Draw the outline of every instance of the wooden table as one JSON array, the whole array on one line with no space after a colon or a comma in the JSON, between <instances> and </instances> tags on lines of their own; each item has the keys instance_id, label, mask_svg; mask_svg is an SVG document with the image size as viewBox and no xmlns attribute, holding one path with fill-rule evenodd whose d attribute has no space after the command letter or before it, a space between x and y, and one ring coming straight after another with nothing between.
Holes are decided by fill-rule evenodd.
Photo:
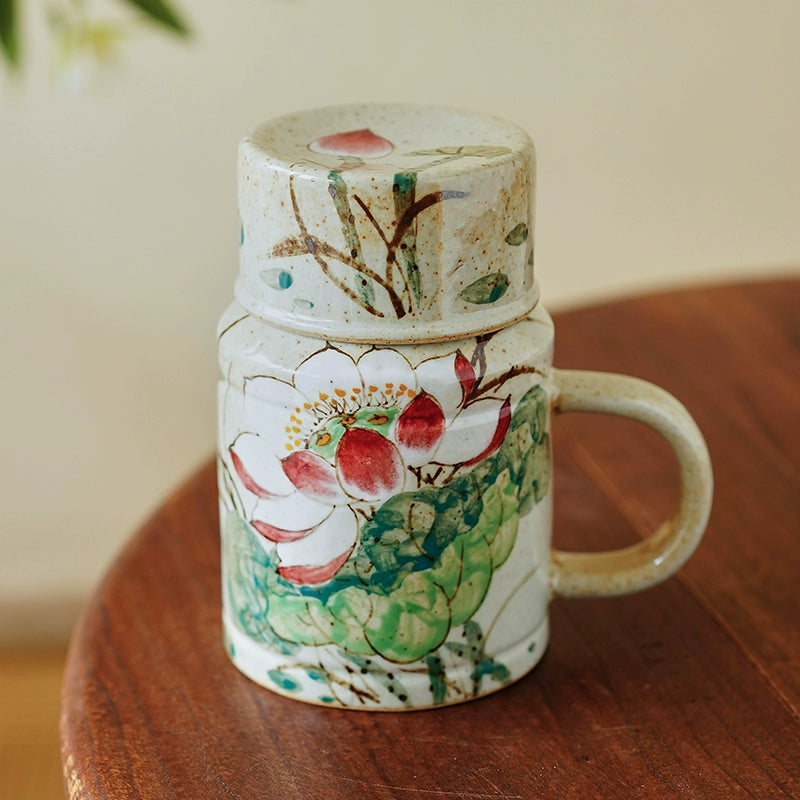
<instances>
[{"instance_id":1,"label":"wooden table","mask_svg":"<svg viewBox=\"0 0 800 800\"><path fill-rule=\"evenodd\" d=\"M418 798L760 798L800 796L800 279L679 292L632 299L557 315L557 365L626 372L657 382L682 398L705 432L716 469L715 506L705 540L679 576L646 593L614 600L555 601L552 608L553 635L548 654L529 676L498 694L464 705L423 712L384 714L320 709L272 694L243 678L228 662L220 641L220 598L215 479L210 463L177 491L132 540L95 594L74 636L64 684L61 728L66 791L71 798L282 800ZM636 423L585 415L564 415L554 424L557 467L556 544L563 548L610 547L645 536L675 502L675 462L659 439Z\"/></svg>"}]
</instances>

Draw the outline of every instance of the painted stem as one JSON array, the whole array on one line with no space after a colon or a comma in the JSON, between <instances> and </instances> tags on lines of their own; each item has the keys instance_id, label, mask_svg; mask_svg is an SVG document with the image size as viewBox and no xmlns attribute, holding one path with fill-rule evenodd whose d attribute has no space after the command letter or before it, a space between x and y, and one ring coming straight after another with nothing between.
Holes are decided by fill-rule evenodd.
<instances>
[{"instance_id":1,"label":"painted stem","mask_svg":"<svg viewBox=\"0 0 800 800\"><path fill-rule=\"evenodd\" d=\"M373 315L383 317L383 313L365 303L361 297L342 281L333 274L327 262L313 248L308 250L324 274L347 296L357 304ZM290 193L294 215L300 229L302 242L313 241L301 216L294 188L293 175L289 181Z\"/></svg>"},{"instance_id":2,"label":"painted stem","mask_svg":"<svg viewBox=\"0 0 800 800\"><path fill-rule=\"evenodd\" d=\"M532 366L515 366L509 370L481 387L480 390L473 391L473 397L478 397L502 385L509 380L520 375L527 374L536 374L543 375L542 371Z\"/></svg>"}]
</instances>

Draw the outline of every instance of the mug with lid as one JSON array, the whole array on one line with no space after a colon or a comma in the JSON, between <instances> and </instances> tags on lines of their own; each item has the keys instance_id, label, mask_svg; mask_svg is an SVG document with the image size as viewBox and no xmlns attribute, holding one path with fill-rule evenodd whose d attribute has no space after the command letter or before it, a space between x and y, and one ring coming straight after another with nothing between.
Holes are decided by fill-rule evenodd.
<instances>
[{"instance_id":1,"label":"mug with lid","mask_svg":"<svg viewBox=\"0 0 800 800\"><path fill-rule=\"evenodd\" d=\"M676 398L649 383L619 375L557 370L552 366L553 324L540 302L533 272L534 148L525 131L487 115L424 106L364 105L326 108L275 119L241 142L239 159L240 269L233 302L219 324L219 464L224 637L233 664L257 683L298 699L334 707L393 710L434 707L490 694L532 670L548 644L548 603L552 596L612 596L647 588L671 575L693 553L711 510L712 479L708 454L697 426ZM616 414L640 420L664 435L677 455L683 491L677 512L646 541L628 548L600 553L567 553L551 549L552 508L550 430L552 414L573 409Z\"/></svg>"}]
</instances>

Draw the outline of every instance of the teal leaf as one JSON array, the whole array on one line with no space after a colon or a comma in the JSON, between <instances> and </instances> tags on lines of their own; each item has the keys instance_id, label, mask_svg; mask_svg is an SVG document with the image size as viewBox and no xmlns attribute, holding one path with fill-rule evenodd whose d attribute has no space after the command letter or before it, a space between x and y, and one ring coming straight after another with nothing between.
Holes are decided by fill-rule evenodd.
<instances>
[{"instance_id":1,"label":"teal leaf","mask_svg":"<svg viewBox=\"0 0 800 800\"><path fill-rule=\"evenodd\" d=\"M527 240L529 231L528 226L522 222L518 224L506 235L505 240L509 245L518 246L522 244Z\"/></svg>"},{"instance_id":2,"label":"teal leaf","mask_svg":"<svg viewBox=\"0 0 800 800\"><path fill-rule=\"evenodd\" d=\"M509 285L509 278L504 274L499 272L483 276L469 285L459 293L459 297L467 302L475 304L487 304L495 302L504 295Z\"/></svg>"},{"instance_id":3,"label":"teal leaf","mask_svg":"<svg viewBox=\"0 0 800 800\"><path fill-rule=\"evenodd\" d=\"M353 277L354 290L360 297L365 307L370 308L374 307L375 299L375 293L373 281L364 275L362 271L365 266L360 239L355 222L355 217L351 209L346 181L338 171L334 170L329 173L329 191L340 220L342 232L345 240L347 250L352 257L356 273Z\"/></svg>"},{"instance_id":4,"label":"teal leaf","mask_svg":"<svg viewBox=\"0 0 800 800\"><path fill-rule=\"evenodd\" d=\"M293 302L294 307L298 310L309 310L314 307L314 303L308 300L300 298L296 298Z\"/></svg>"},{"instance_id":5,"label":"teal leaf","mask_svg":"<svg viewBox=\"0 0 800 800\"><path fill-rule=\"evenodd\" d=\"M401 239L398 254L404 268L406 279L415 301L418 305L422 300L422 292L419 267L416 261L416 225L410 225ZM395 211L395 216L399 226L406 214L415 202L417 177L413 172L395 174L393 187Z\"/></svg>"},{"instance_id":6,"label":"teal leaf","mask_svg":"<svg viewBox=\"0 0 800 800\"><path fill-rule=\"evenodd\" d=\"M167 3L163 0L126 0L124 1L134 6L150 18L150 20L158 23L166 27L175 33L182 35L187 35L189 31L186 25L174 9Z\"/></svg>"},{"instance_id":7,"label":"teal leaf","mask_svg":"<svg viewBox=\"0 0 800 800\"><path fill-rule=\"evenodd\" d=\"M267 673L269 678L279 687L284 690L293 692L298 690L300 688L297 682L292 679L279 670L275 669Z\"/></svg>"},{"instance_id":8,"label":"teal leaf","mask_svg":"<svg viewBox=\"0 0 800 800\"><path fill-rule=\"evenodd\" d=\"M430 690L432 694L433 704L439 704L445 702L447 690L445 669L441 657L437 655L429 655L426 660L430 683Z\"/></svg>"},{"instance_id":9,"label":"teal leaf","mask_svg":"<svg viewBox=\"0 0 800 800\"><path fill-rule=\"evenodd\" d=\"M480 691L483 678L488 676L498 683L503 684L508 682L511 678L510 672L506 666L496 661L485 653L485 641L483 633L478 623L473 620L469 620L464 624L462 632L464 642L455 642L449 641L445 643L446 648L461 658L469 660L472 664L471 677L473 685L473 695L477 696Z\"/></svg>"},{"instance_id":10,"label":"teal leaf","mask_svg":"<svg viewBox=\"0 0 800 800\"><path fill-rule=\"evenodd\" d=\"M509 430L496 452L442 486L428 486L391 497L362 525L358 550L333 579L321 585L298 586L285 581L277 571L277 555L260 547L256 531L234 512L226 512L222 530L226 559L226 597L238 626L252 637L283 653L301 645L338 644L359 669L373 670L369 658L376 653L399 664L432 657L454 628L468 622L484 600L495 570L509 558L516 539L519 518L546 494L550 480L549 439L546 429L548 394L538 385L523 395L515 408ZM472 623L466 625L468 647L476 646L473 680L478 684L487 675L502 683L508 678L504 668L481 653L481 631ZM436 699L444 689L435 681L439 668L435 661L426 661ZM385 684L403 702L401 685Z\"/></svg>"},{"instance_id":11,"label":"teal leaf","mask_svg":"<svg viewBox=\"0 0 800 800\"><path fill-rule=\"evenodd\" d=\"M260 278L271 288L278 290L285 290L291 287L293 280L291 273L285 270L276 268L262 271L259 274Z\"/></svg>"},{"instance_id":12,"label":"teal leaf","mask_svg":"<svg viewBox=\"0 0 800 800\"><path fill-rule=\"evenodd\" d=\"M19 50L17 34L17 23L16 0L0 0L0 46L8 63L13 66L17 65L19 61Z\"/></svg>"}]
</instances>

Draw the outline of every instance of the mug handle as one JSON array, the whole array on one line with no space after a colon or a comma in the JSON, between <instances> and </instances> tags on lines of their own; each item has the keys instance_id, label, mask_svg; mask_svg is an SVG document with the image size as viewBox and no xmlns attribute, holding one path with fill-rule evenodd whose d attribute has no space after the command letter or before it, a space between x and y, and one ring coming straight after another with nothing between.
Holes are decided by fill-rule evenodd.
<instances>
[{"instance_id":1,"label":"mug handle","mask_svg":"<svg viewBox=\"0 0 800 800\"><path fill-rule=\"evenodd\" d=\"M696 548L704 532L711 509L713 489L712 469L706 444L695 422L683 405L667 391L650 383L633 377L601 372L553 369L554 393L551 400L553 414L569 411L583 411L618 415L643 422L665 438L677 457L681 481L681 496L677 512L646 539L632 546L601 552L580 552L552 551L550 579L553 595L565 597L612 597L646 589L666 579L682 566Z\"/></svg>"}]
</instances>

